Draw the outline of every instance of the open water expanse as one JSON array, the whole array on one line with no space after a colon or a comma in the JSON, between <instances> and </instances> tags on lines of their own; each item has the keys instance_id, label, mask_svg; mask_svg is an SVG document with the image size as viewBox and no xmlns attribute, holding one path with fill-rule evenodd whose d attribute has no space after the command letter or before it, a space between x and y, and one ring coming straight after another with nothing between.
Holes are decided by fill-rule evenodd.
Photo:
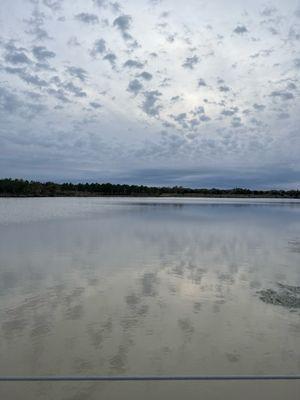
<instances>
[{"instance_id":1,"label":"open water expanse","mask_svg":"<svg viewBox=\"0 0 300 400\"><path fill-rule=\"evenodd\" d=\"M285 200L138 198L2 198L0 202L0 375L135 375L274 374L300 374L300 310L299 306L300 266L300 202ZM0 399L17 400L147 399L298 399L300 387L299 382L241 382L79 383L0 383Z\"/></svg>"}]
</instances>

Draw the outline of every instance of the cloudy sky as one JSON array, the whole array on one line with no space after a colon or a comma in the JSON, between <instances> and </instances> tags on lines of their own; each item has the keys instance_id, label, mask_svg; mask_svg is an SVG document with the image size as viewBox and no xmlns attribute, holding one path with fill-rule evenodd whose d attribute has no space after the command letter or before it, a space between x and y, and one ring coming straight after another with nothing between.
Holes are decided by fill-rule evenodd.
<instances>
[{"instance_id":1,"label":"cloudy sky","mask_svg":"<svg viewBox=\"0 0 300 400\"><path fill-rule=\"evenodd\" d=\"M105 0L1 0L0 11L0 176L59 181L103 181L159 185L181 185L195 187L219 187L300 188L300 2L296 0L185 0L129 0L116 2Z\"/></svg>"}]
</instances>

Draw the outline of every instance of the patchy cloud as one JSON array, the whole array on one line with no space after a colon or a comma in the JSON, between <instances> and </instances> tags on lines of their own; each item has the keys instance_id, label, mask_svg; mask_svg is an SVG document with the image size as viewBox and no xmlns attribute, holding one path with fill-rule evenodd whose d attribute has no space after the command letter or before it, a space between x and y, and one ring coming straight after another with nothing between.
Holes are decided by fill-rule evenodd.
<instances>
[{"instance_id":1,"label":"patchy cloud","mask_svg":"<svg viewBox=\"0 0 300 400\"><path fill-rule=\"evenodd\" d=\"M37 41L41 41L53 39L50 36L44 26L45 22L45 14L39 11L37 7L35 7L31 15L31 16L28 20L24 19L24 20L28 27L25 31L28 34L33 36Z\"/></svg>"},{"instance_id":2,"label":"patchy cloud","mask_svg":"<svg viewBox=\"0 0 300 400\"><path fill-rule=\"evenodd\" d=\"M143 72L137 75L137 76L142 78L147 81L150 81L153 77L153 75L148 72L144 71Z\"/></svg>"},{"instance_id":3,"label":"patchy cloud","mask_svg":"<svg viewBox=\"0 0 300 400\"><path fill-rule=\"evenodd\" d=\"M92 50L91 49L90 54L94 57L95 57L99 54L101 54L105 53L106 49L106 44L105 40L101 38L95 41Z\"/></svg>"},{"instance_id":4,"label":"patchy cloud","mask_svg":"<svg viewBox=\"0 0 300 400\"><path fill-rule=\"evenodd\" d=\"M207 86L207 85L204 79L202 79L202 78L198 80L198 85L199 87L203 87Z\"/></svg>"},{"instance_id":5,"label":"patchy cloud","mask_svg":"<svg viewBox=\"0 0 300 400\"><path fill-rule=\"evenodd\" d=\"M152 116L156 116L160 113L159 112L162 107L161 105L157 105L157 102L162 94L162 93L156 90L152 90L154 91L146 91L144 92L144 96L145 98L141 108L147 115Z\"/></svg>"},{"instance_id":6,"label":"patchy cloud","mask_svg":"<svg viewBox=\"0 0 300 400\"><path fill-rule=\"evenodd\" d=\"M93 0L94 5L100 8L105 8L107 5L107 1L105 0Z\"/></svg>"},{"instance_id":7,"label":"patchy cloud","mask_svg":"<svg viewBox=\"0 0 300 400\"><path fill-rule=\"evenodd\" d=\"M298 59L294 59L294 64L295 68L300 69L300 58L296 58Z\"/></svg>"},{"instance_id":8,"label":"patchy cloud","mask_svg":"<svg viewBox=\"0 0 300 400\"><path fill-rule=\"evenodd\" d=\"M261 104L254 103L253 106L253 108L257 111L263 111L265 109L265 105Z\"/></svg>"},{"instance_id":9,"label":"patchy cloud","mask_svg":"<svg viewBox=\"0 0 300 400\"><path fill-rule=\"evenodd\" d=\"M103 60L107 60L111 65L114 69L116 63L117 57L114 53L110 53L106 54L103 58Z\"/></svg>"},{"instance_id":10,"label":"patchy cloud","mask_svg":"<svg viewBox=\"0 0 300 400\"><path fill-rule=\"evenodd\" d=\"M49 8L53 11L57 11L61 9L62 5L62 4L64 0L43 0L43 4Z\"/></svg>"},{"instance_id":11,"label":"patchy cloud","mask_svg":"<svg viewBox=\"0 0 300 400\"><path fill-rule=\"evenodd\" d=\"M142 90L143 86L138 79L133 79L135 80L130 81L128 85L127 91L128 91L136 95Z\"/></svg>"},{"instance_id":12,"label":"patchy cloud","mask_svg":"<svg viewBox=\"0 0 300 400\"><path fill-rule=\"evenodd\" d=\"M226 85L221 85L220 87L219 85L219 90L222 92L229 92L230 90L230 88Z\"/></svg>"},{"instance_id":13,"label":"patchy cloud","mask_svg":"<svg viewBox=\"0 0 300 400\"><path fill-rule=\"evenodd\" d=\"M228 109L224 109L221 113L222 115L227 116L232 116L237 113L239 109L237 108L239 107L232 107Z\"/></svg>"},{"instance_id":14,"label":"patchy cloud","mask_svg":"<svg viewBox=\"0 0 300 400\"><path fill-rule=\"evenodd\" d=\"M87 71L80 67L76 67L72 66L71 67L67 67L67 71L68 71L70 75L77 78L83 82L86 80L87 76Z\"/></svg>"},{"instance_id":15,"label":"patchy cloud","mask_svg":"<svg viewBox=\"0 0 300 400\"><path fill-rule=\"evenodd\" d=\"M300 93L299 72L300 14L295 2L229 0L225 5L221 0L201 2L190 0L188 9L183 2L147 0L119 2L107 0L92 0L74 3L63 0L12 1L1 9L0 74L2 85L0 96L0 147L4 153L1 169L2 176L48 179L138 181L158 184L201 185L212 184L216 186L236 184L279 185L283 182L295 186L300 177L299 102ZM196 15L201 15L204 25L197 20ZM179 159L181 164L180 170L175 168ZM253 178L245 179L250 170ZM39 162L35 154L42 154ZM240 177L232 177L238 170Z\"/></svg>"},{"instance_id":16,"label":"patchy cloud","mask_svg":"<svg viewBox=\"0 0 300 400\"><path fill-rule=\"evenodd\" d=\"M11 64L17 65L18 64L31 64L31 61L26 54L26 49L21 47L16 47L13 42L9 42L9 43L5 45L6 52L5 55L5 61Z\"/></svg>"},{"instance_id":17,"label":"patchy cloud","mask_svg":"<svg viewBox=\"0 0 300 400\"><path fill-rule=\"evenodd\" d=\"M99 23L99 19L97 15L89 13L88 13L83 12L76 15L75 14L75 19L86 24L93 24L91 25L97 24Z\"/></svg>"},{"instance_id":18,"label":"patchy cloud","mask_svg":"<svg viewBox=\"0 0 300 400\"><path fill-rule=\"evenodd\" d=\"M32 50L32 52L36 59L40 61L46 61L49 59L54 58L56 54L52 51L47 50L45 46L34 46Z\"/></svg>"},{"instance_id":19,"label":"patchy cloud","mask_svg":"<svg viewBox=\"0 0 300 400\"><path fill-rule=\"evenodd\" d=\"M294 99L294 94L288 91L282 90L276 90L271 92L270 96L274 98L279 98L283 100L289 100Z\"/></svg>"},{"instance_id":20,"label":"patchy cloud","mask_svg":"<svg viewBox=\"0 0 300 400\"><path fill-rule=\"evenodd\" d=\"M113 21L113 26L117 28L121 33L124 39L127 40L132 39L132 37L128 32L130 28L132 20L132 17L129 15L122 15L118 17Z\"/></svg>"},{"instance_id":21,"label":"patchy cloud","mask_svg":"<svg viewBox=\"0 0 300 400\"><path fill-rule=\"evenodd\" d=\"M197 55L195 55L191 57L187 57L182 65L184 68L193 69L195 65L199 63L199 59Z\"/></svg>"},{"instance_id":22,"label":"patchy cloud","mask_svg":"<svg viewBox=\"0 0 300 400\"><path fill-rule=\"evenodd\" d=\"M123 65L124 67L133 68L142 69L144 66L144 64L139 61L130 59L126 61Z\"/></svg>"},{"instance_id":23,"label":"patchy cloud","mask_svg":"<svg viewBox=\"0 0 300 400\"><path fill-rule=\"evenodd\" d=\"M92 108L97 109L101 108L102 106L100 103L96 102L92 101L94 102L91 102L89 103Z\"/></svg>"},{"instance_id":24,"label":"patchy cloud","mask_svg":"<svg viewBox=\"0 0 300 400\"><path fill-rule=\"evenodd\" d=\"M248 30L246 26L242 25L238 25L234 30L233 32L237 34L241 35L248 32Z\"/></svg>"}]
</instances>

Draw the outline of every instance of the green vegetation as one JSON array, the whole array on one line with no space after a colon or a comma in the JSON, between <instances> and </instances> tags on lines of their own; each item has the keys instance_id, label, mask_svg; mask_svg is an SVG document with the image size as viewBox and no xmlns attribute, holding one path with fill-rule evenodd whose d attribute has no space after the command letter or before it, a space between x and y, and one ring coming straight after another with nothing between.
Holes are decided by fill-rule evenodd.
<instances>
[{"instance_id":1,"label":"green vegetation","mask_svg":"<svg viewBox=\"0 0 300 400\"><path fill-rule=\"evenodd\" d=\"M183 196L206 197L251 197L284 198L300 198L300 190L269 190L265 191L259 190L252 190L240 188L228 189L218 189L214 188L210 189L194 189L177 186L173 187L152 187L140 185L134 185L102 183L81 183L77 184L69 183L64 183L60 184L52 182L47 182L43 183L18 179L2 179L0 182L0 197L7 197L11 196L16 197L20 197L67 196Z\"/></svg>"}]
</instances>

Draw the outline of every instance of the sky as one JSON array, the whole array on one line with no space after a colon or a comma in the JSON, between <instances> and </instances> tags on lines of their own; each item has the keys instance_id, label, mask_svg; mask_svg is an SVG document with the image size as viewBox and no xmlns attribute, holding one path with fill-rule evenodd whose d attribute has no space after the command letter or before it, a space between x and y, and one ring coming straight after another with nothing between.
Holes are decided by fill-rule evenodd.
<instances>
[{"instance_id":1,"label":"sky","mask_svg":"<svg viewBox=\"0 0 300 400\"><path fill-rule=\"evenodd\" d=\"M227 188L234 187L289 189L300 188L300 0L185 0L129 0L125 1L91 0L1 0L0 9L0 178L9 177L48 181L88 181L154 185Z\"/></svg>"}]
</instances>

